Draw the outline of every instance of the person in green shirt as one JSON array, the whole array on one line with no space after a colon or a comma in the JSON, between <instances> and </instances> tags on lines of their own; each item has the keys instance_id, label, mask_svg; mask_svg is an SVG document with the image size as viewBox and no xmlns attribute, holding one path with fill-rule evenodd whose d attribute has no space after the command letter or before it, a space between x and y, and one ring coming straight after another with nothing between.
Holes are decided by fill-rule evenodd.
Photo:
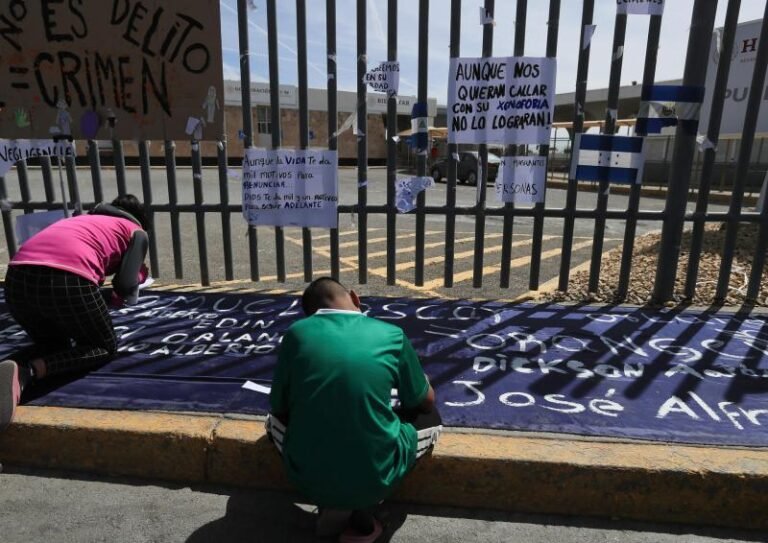
<instances>
[{"instance_id":1,"label":"person in green shirt","mask_svg":"<svg viewBox=\"0 0 768 543\"><path fill-rule=\"evenodd\" d=\"M401 328L366 316L361 311L358 295L331 278L320 278L311 283L302 294L302 306L306 317L294 323L286 332L281 342L270 395L271 413L267 420L268 434L282 455L288 478L321 509L320 523L325 511L350 520L341 540L372 541L382 532L380 522L364 511L385 499L414 465L417 459L432 449L442 428L442 422L436 409L434 391L424 373L415 350ZM395 389L400 405L391 397Z\"/></svg>"}]
</instances>

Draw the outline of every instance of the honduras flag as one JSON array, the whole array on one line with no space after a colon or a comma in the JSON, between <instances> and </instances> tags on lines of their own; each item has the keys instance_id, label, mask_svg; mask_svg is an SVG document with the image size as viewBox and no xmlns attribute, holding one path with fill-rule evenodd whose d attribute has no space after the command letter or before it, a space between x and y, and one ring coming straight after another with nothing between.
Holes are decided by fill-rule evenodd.
<instances>
[{"instance_id":1,"label":"honduras flag","mask_svg":"<svg viewBox=\"0 0 768 543\"><path fill-rule=\"evenodd\" d=\"M574 155L571 162L570 178L577 180L602 181L621 183L642 183L644 160L643 144L644 138L638 137L584 134L576 134L574 142Z\"/></svg>"},{"instance_id":2,"label":"honduras flag","mask_svg":"<svg viewBox=\"0 0 768 543\"><path fill-rule=\"evenodd\" d=\"M643 135L660 132L664 127L680 125L691 133L695 133L698 126L699 114L705 91L704 87L655 85L657 86L643 86L641 98L641 103L636 125L636 134Z\"/></svg>"}]
</instances>

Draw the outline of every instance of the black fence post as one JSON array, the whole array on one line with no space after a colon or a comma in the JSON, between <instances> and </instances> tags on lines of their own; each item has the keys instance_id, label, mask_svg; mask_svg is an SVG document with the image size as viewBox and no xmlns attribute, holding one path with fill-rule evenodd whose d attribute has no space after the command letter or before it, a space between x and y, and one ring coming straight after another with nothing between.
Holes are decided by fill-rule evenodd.
<instances>
[{"instance_id":1,"label":"black fence post","mask_svg":"<svg viewBox=\"0 0 768 543\"><path fill-rule=\"evenodd\" d=\"M675 137L673 161L670 171L668 194L664 212L665 220L663 225L653 295L653 299L657 304L672 300L677 272L687 199L694 156L696 149L696 134L684 126L678 125ZM717 3L710 0L696 0L694 5L682 86L702 87L705 83L709 50L716 12Z\"/></svg>"}]
</instances>

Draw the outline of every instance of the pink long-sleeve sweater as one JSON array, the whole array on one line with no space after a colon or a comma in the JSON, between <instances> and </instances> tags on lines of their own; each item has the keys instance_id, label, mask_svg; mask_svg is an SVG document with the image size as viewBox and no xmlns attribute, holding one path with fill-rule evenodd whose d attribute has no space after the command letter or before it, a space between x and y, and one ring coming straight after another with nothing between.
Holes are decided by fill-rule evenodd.
<instances>
[{"instance_id":1,"label":"pink long-sleeve sweater","mask_svg":"<svg viewBox=\"0 0 768 543\"><path fill-rule=\"evenodd\" d=\"M97 285L101 285L106 277L118 271L122 257L128 246L134 231L141 229L138 225L127 219L103 215L82 215L58 221L49 226L25 242L9 264L10 266L19 265L45 266L70 272L93 282Z\"/></svg>"}]
</instances>

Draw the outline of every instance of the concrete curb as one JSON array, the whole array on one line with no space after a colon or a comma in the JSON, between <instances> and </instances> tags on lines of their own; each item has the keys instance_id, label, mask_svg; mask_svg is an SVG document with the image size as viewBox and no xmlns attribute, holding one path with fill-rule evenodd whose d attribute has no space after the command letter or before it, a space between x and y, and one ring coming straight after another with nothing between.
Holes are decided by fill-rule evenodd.
<instances>
[{"instance_id":1,"label":"concrete curb","mask_svg":"<svg viewBox=\"0 0 768 543\"><path fill-rule=\"evenodd\" d=\"M717 448L646 443L634 443L556 436L499 435L448 431L444 433L431 458L422 460L393 498L399 501L535 513L618 517L645 521L689 523L768 530L768 449ZM279 458L266 437L261 421L212 416L31 407L20 407L16 421L0 438L0 461L12 465L71 470L191 483L212 483L270 489L289 489Z\"/></svg>"}]
</instances>

